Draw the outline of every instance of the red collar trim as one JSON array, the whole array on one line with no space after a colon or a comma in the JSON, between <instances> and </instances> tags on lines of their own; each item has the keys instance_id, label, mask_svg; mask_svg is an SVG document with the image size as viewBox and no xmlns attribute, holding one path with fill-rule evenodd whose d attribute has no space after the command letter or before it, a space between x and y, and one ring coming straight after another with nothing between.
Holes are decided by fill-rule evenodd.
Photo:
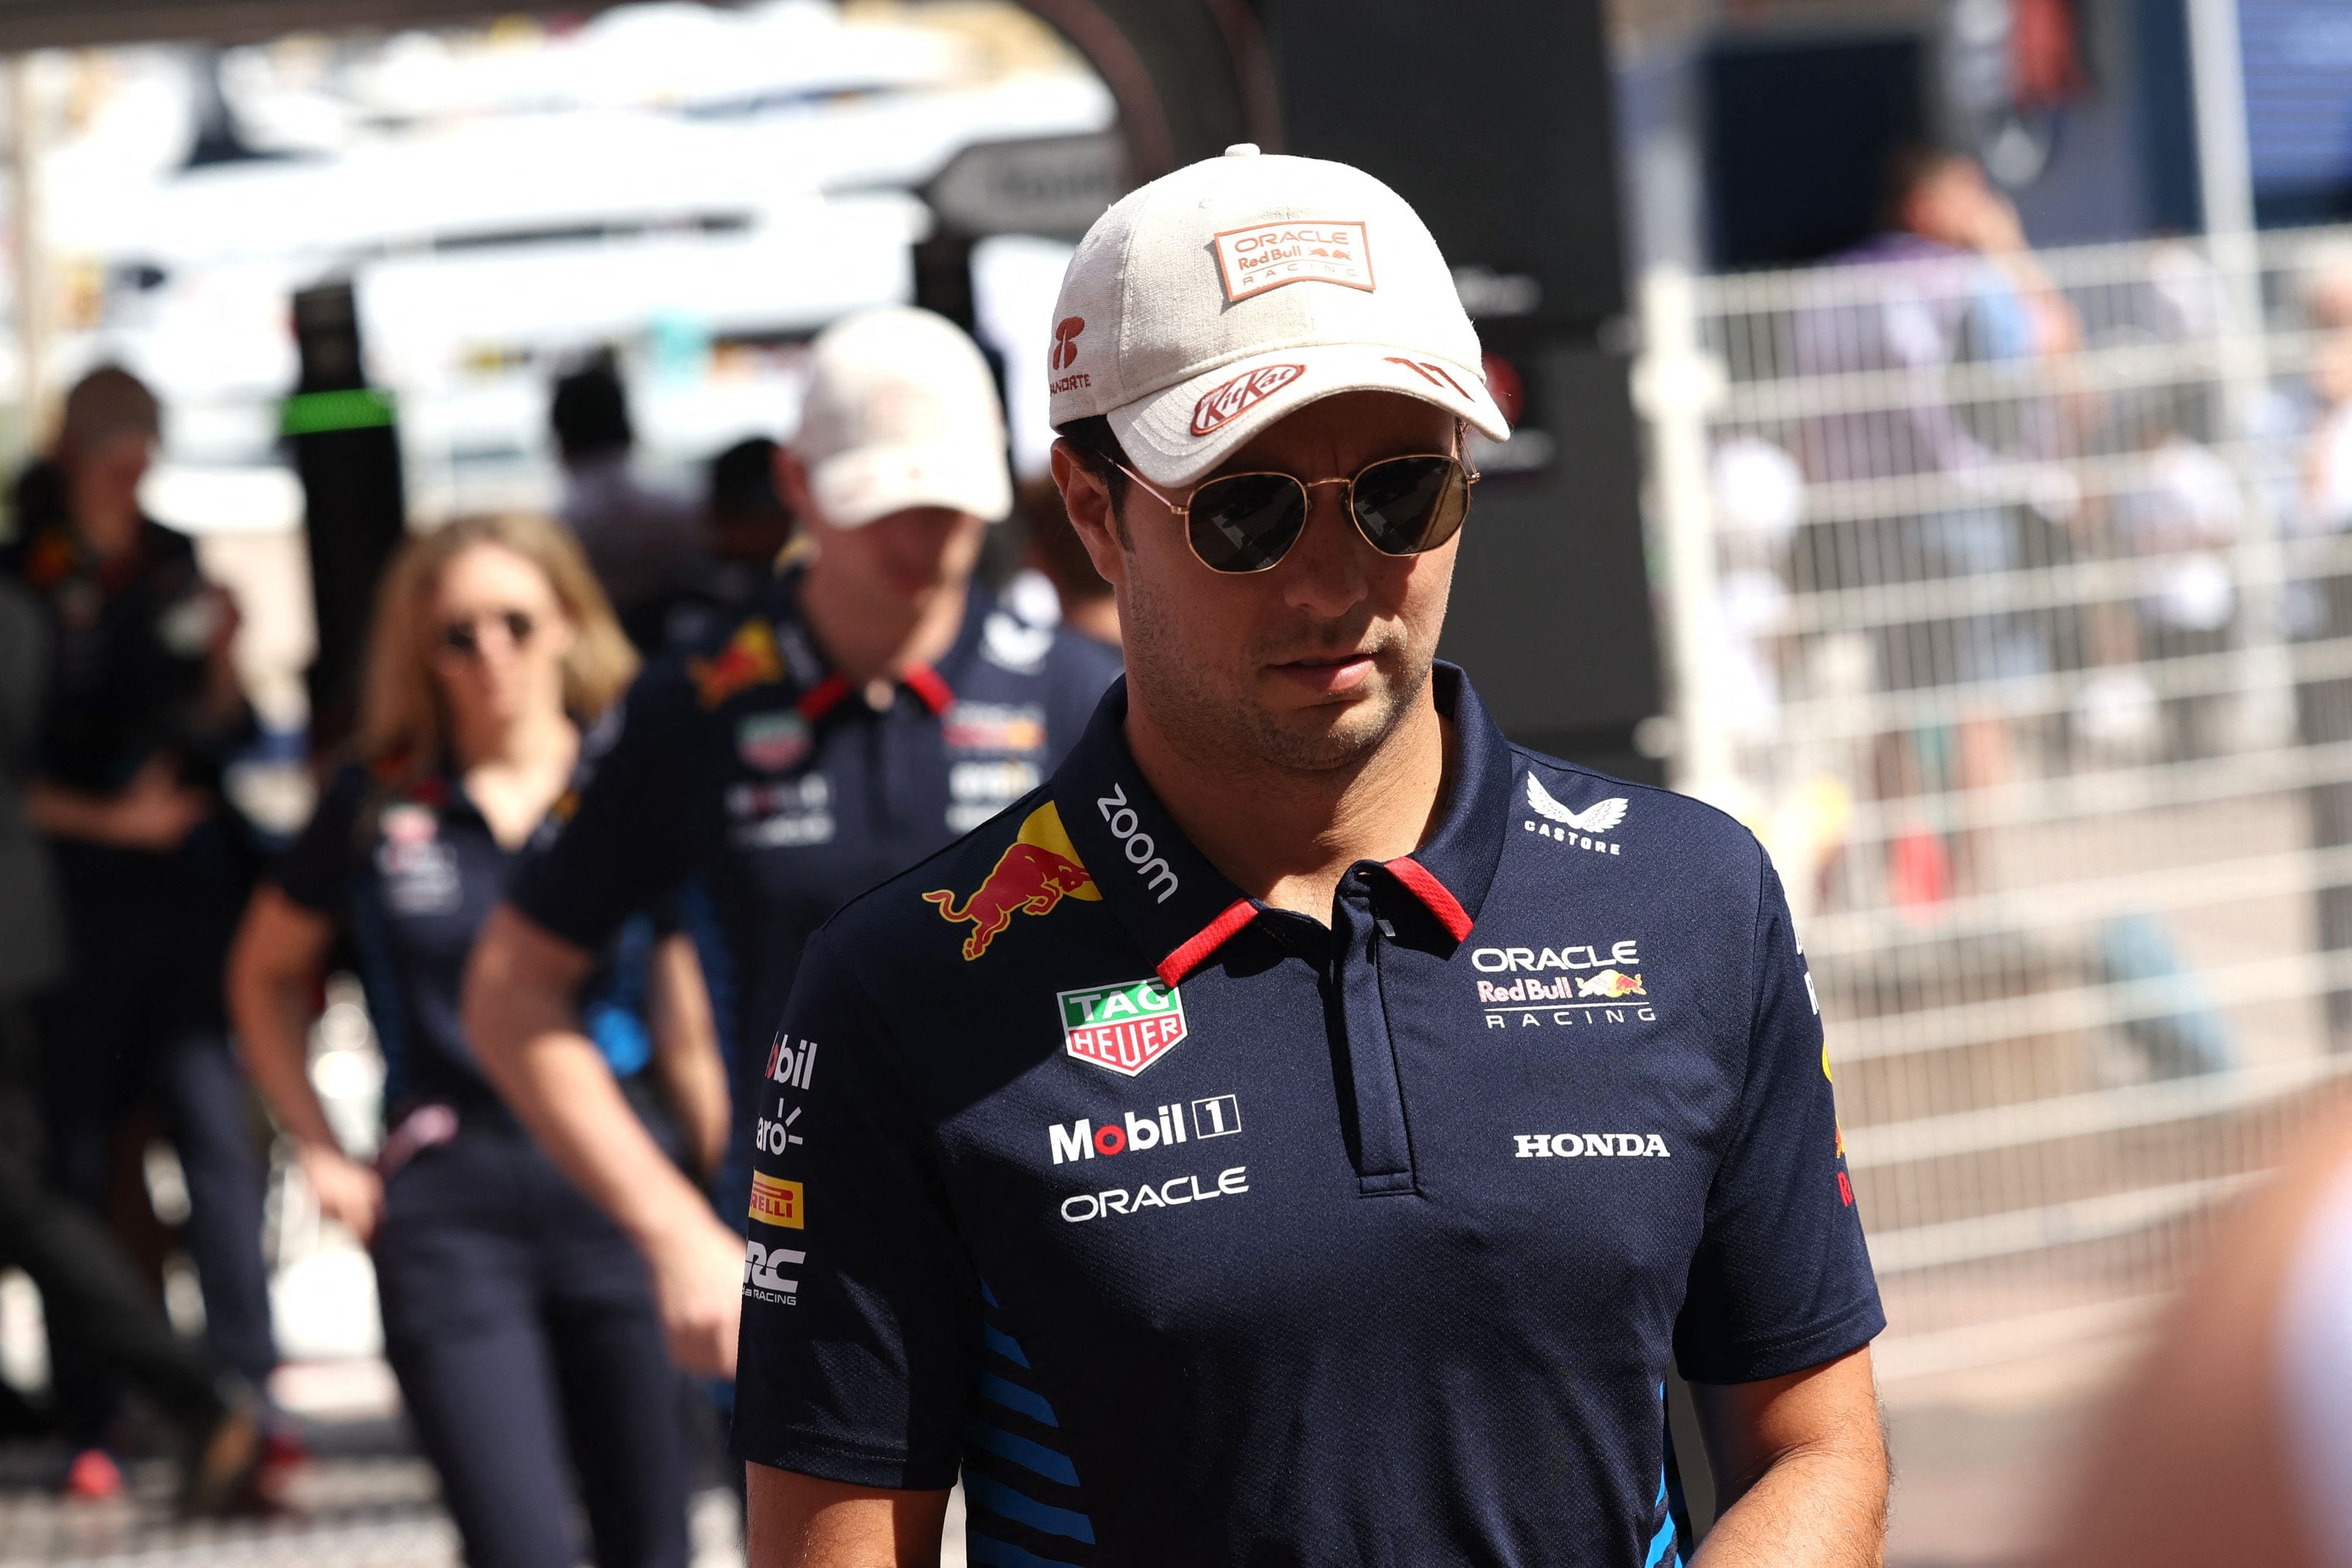
<instances>
[{"instance_id":1,"label":"red collar trim","mask_svg":"<svg viewBox=\"0 0 2352 1568\"><path fill-rule=\"evenodd\" d=\"M906 669L901 676L902 683L915 692L935 717L943 714L954 700L954 694L945 679L928 665L914 665Z\"/></svg>"},{"instance_id":2,"label":"red collar trim","mask_svg":"<svg viewBox=\"0 0 2352 1568\"><path fill-rule=\"evenodd\" d=\"M1444 925L1457 943L1467 939L1474 922L1464 908L1434 874L1408 856L1384 862L1385 868L1422 900L1433 914Z\"/></svg>"},{"instance_id":3,"label":"red collar trim","mask_svg":"<svg viewBox=\"0 0 2352 1568\"><path fill-rule=\"evenodd\" d=\"M794 706L803 720L813 723L822 719L852 693L851 682L837 671L829 673L803 694ZM943 714L954 700L954 694L946 680L927 666L911 666L901 675L901 683L915 693L935 717Z\"/></svg>"},{"instance_id":4,"label":"red collar trim","mask_svg":"<svg viewBox=\"0 0 2352 1568\"><path fill-rule=\"evenodd\" d=\"M804 721L813 723L821 719L850 694L851 685L847 679L836 671L826 675L816 684L806 690L796 702L795 708Z\"/></svg>"},{"instance_id":5,"label":"red collar trim","mask_svg":"<svg viewBox=\"0 0 2352 1568\"><path fill-rule=\"evenodd\" d=\"M1163 984L1173 988L1228 940L1253 921L1257 912L1255 904L1246 897L1236 900L1203 928L1172 952L1157 967L1156 973Z\"/></svg>"}]
</instances>

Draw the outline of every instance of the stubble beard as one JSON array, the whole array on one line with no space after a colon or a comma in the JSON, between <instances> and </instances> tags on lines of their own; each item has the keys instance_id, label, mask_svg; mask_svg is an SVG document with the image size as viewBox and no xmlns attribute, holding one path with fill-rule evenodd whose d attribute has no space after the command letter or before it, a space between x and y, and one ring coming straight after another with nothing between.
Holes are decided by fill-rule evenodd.
<instances>
[{"instance_id":1,"label":"stubble beard","mask_svg":"<svg viewBox=\"0 0 2352 1568\"><path fill-rule=\"evenodd\" d=\"M1429 679L1433 655L1411 647L1409 635L1399 630L1370 650L1376 663L1376 693L1349 703L1309 708L1285 718L1268 710L1247 690L1229 694L1203 681L1173 626L1175 616L1146 582L1131 578L1122 630L1131 687L1139 674L1150 689L1150 706L1168 742L1213 768L1245 775L1254 773L1319 774L1359 766L1381 749L1403 722ZM1239 667L1245 671L1261 668L1264 656L1256 651ZM1297 654L1297 639L1288 639L1282 651Z\"/></svg>"}]
</instances>

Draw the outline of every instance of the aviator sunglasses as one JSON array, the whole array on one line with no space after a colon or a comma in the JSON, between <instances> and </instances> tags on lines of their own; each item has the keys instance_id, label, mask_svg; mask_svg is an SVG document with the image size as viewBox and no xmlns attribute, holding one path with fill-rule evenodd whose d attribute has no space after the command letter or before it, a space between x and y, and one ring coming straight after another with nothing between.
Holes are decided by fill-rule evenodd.
<instances>
[{"instance_id":1,"label":"aviator sunglasses","mask_svg":"<svg viewBox=\"0 0 2352 1568\"><path fill-rule=\"evenodd\" d=\"M1284 558L1303 532L1314 488L1344 486L1343 503L1358 531L1373 549L1389 556L1410 556L1439 548L1456 533L1469 511L1470 490L1480 476L1462 463L1458 426L1454 453L1402 455L1371 463L1354 475L1307 481L1284 472L1250 472L1218 476L1195 487L1189 500L1179 504L1123 463L1115 463L1131 480L1184 521L1189 546L1203 565L1219 574L1244 574L1269 570Z\"/></svg>"},{"instance_id":2,"label":"aviator sunglasses","mask_svg":"<svg viewBox=\"0 0 2352 1568\"><path fill-rule=\"evenodd\" d=\"M506 610L448 622L440 628L439 642L442 647L467 658L478 658L482 648L481 626L484 622L495 622L501 625L511 645L519 649L529 644L536 629L536 621L530 613L519 610Z\"/></svg>"}]
</instances>

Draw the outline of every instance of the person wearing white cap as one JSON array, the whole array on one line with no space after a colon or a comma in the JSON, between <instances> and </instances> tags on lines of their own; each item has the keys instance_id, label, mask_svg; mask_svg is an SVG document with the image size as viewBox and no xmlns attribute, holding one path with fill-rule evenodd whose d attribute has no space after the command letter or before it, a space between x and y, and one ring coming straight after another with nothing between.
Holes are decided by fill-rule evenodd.
<instances>
[{"instance_id":1,"label":"person wearing white cap","mask_svg":"<svg viewBox=\"0 0 2352 1568\"><path fill-rule=\"evenodd\" d=\"M1037 782L1067 748L1118 666L1110 649L1019 621L971 581L985 529L1011 509L1003 418L992 374L973 342L943 317L891 307L844 319L814 340L800 430L779 457L779 487L813 549L781 574L756 611L696 648L649 668L625 700L624 720L586 747L576 800L559 836L521 866L474 950L464 1002L466 1026L487 1074L568 1174L634 1237L651 1262L674 1354L689 1371L731 1375L744 1244L740 1228L717 1218L744 1212L753 1140L801 1141L779 1099L771 1035L807 937L854 894L947 843ZM708 1200L646 1136L571 1004L598 953L630 913L659 904L691 882L685 915L696 923L733 1083L688 1097L719 1103L688 1162L716 1187Z\"/></svg>"},{"instance_id":2,"label":"person wearing white cap","mask_svg":"<svg viewBox=\"0 0 2352 1568\"><path fill-rule=\"evenodd\" d=\"M750 1468L751 1558L756 1566L932 1563L950 1481L962 1483L973 1564L1678 1565L1693 1543L1676 1503L1662 1395L1671 1366L1694 1384L1725 1510L1699 1560L1708 1565L1877 1563L1887 1482L1867 1346L1884 1323L1837 1125L1819 1007L1778 880L1754 837L1710 807L1515 747L1435 647L1474 489L1465 429L1507 435L1438 246L1402 198L1358 169L1238 148L1132 192L1097 221L1069 263L1053 330L1055 470L1075 527L1118 597L1129 668L1054 777L951 848L844 909L807 950L782 1026L788 1049L821 1052L788 1100L804 1140L759 1147L732 1442Z\"/></svg>"}]
</instances>

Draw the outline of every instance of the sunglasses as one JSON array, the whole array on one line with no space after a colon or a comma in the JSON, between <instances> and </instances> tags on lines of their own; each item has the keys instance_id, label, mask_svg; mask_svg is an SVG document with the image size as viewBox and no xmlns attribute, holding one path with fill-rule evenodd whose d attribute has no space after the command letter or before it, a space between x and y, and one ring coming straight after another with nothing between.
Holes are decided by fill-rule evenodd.
<instances>
[{"instance_id":1,"label":"sunglasses","mask_svg":"<svg viewBox=\"0 0 2352 1568\"><path fill-rule=\"evenodd\" d=\"M536 621L530 614L517 609L449 621L439 630L440 647L468 658L478 658L482 650L482 627L485 622L495 622L502 626L511 645L519 649L528 645L536 630Z\"/></svg>"},{"instance_id":2,"label":"sunglasses","mask_svg":"<svg viewBox=\"0 0 2352 1568\"><path fill-rule=\"evenodd\" d=\"M1305 481L1284 472L1253 472L1218 476L1194 488L1188 501L1180 504L1121 463L1117 465L1131 480L1184 521L1189 547L1204 566L1219 574L1245 574L1270 570L1285 557L1304 531L1313 489L1334 485L1344 487L1343 503L1358 531L1375 551L1403 558L1436 549L1454 536L1468 515L1471 488L1480 477L1461 461L1457 454L1409 454L1371 463L1351 477Z\"/></svg>"}]
</instances>

